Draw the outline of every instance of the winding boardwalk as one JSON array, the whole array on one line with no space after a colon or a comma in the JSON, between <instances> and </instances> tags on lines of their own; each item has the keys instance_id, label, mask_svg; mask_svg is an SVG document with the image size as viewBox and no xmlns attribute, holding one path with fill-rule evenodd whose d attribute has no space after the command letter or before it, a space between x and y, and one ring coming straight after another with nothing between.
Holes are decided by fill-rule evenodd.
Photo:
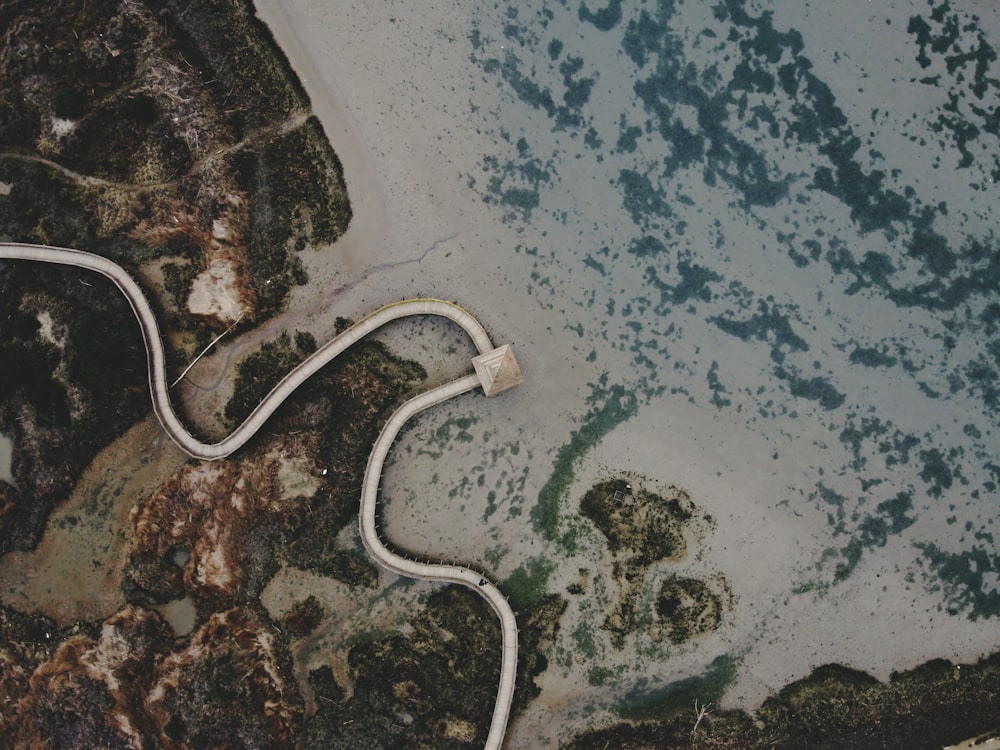
<instances>
[{"instance_id":1,"label":"winding boardwalk","mask_svg":"<svg viewBox=\"0 0 1000 750\"><path fill-rule=\"evenodd\" d=\"M464 585L476 591L486 599L501 621L502 652L500 681L490 730L485 747L491 750L499 750L502 744L514 694L517 662L517 626L514 614L506 598L498 588L480 573L460 566L420 562L401 557L385 547L377 534L375 514L383 464L393 442L407 420L425 409L481 386L479 375L471 374L420 394L403 404L390 418L382 430L372 449L364 478L360 514L361 536L368 551L379 563L392 571L405 576Z\"/></svg>"},{"instance_id":2,"label":"winding boardwalk","mask_svg":"<svg viewBox=\"0 0 1000 750\"><path fill-rule=\"evenodd\" d=\"M454 303L433 299L415 299L391 304L372 312L323 346L286 376L270 392L239 427L219 443L209 444L199 441L183 426L170 402L162 341L153 310L139 286L124 269L107 258L78 250L17 243L0 243L0 259L28 260L66 265L96 271L111 280L128 300L139 323L147 353L148 377L154 411L168 435L181 449L196 459L214 460L228 456L244 445L298 386L360 339L393 320L414 315L440 315L463 327L481 355L495 350L491 340L476 318ZM383 544L376 529L375 516L383 464L394 441L406 421L427 408L485 385L477 374L469 374L407 400L390 418L372 447L363 483L359 523L363 544L375 560L390 571L408 577L468 586L485 598L500 619L502 635L501 675L490 730L485 743L486 750L498 750L502 745L514 695L517 661L517 626L513 610L500 590L480 573L457 565L413 561L395 554Z\"/></svg>"}]
</instances>

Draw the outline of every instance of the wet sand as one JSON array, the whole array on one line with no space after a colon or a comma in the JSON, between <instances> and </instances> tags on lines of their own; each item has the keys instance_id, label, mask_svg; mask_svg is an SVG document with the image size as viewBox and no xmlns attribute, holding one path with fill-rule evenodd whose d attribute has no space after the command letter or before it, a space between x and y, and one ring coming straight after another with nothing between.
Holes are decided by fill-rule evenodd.
<instances>
[{"instance_id":1,"label":"wet sand","mask_svg":"<svg viewBox=\"0 0 1000 750\"><path fill-rule=\"evenodd\" d=\"M502 578L535 556L554 563L549 590L563 592L582 566L594 571L594 592L612 587L609 556L597 532L586 533L572 557L542 538L531 522L531 509L551 473L558 449L570 441L609 384L621 383L638 400L637 414L610 431L574 463L576 475L562 503L561 523L572 523L576 503L595 478L623 470L684 489L717 523L696 552L673 569L723 574L733 587L734 610L718 632L680 649L650 646L641 636L619 653L598 632L599 658L590 662L570 659L578 624L607 604L607 594L572 599L538 701L512 728L510 747L544 747L574 727L609 716L606 709L638 678L659 686L701 671L717 656L728 653L741 664L725 703L750 707L822 663L840 662L883 678L933 657L973 660L997 647L990 623L947 614L942 594L920 576L927 570L914 544L930 539L954 549L961 523L985 524L991 511L957 485L948 495L957 511L927 497L917 470L892 472L860 501L849 447L838 436L867 411L931 445L960 445L963 422L987 432L973 400L926 398L948 376L934 347L927 347L924 381L846 363L845 341L920 343L915 327L937 334L942 324L920 309L903 311L879 295L856 295L822 266L779 263L773 232L788 205L742 212L724 192L706 188L694 171L685 187L698 211L676 204L688 227L678 249L753 292L747 305L713 297L711 310L693 313L698 297L661 318L645 290L650 262L625 252L636 232L609 189L626 157L607 148L594 160L575 133L557 131L540 109L515 96L474 61L513 53L543 69L544 33L563 40L594 74L592 122L607 142L619 111L643 122L629 82L615 77L628 61L573 12L515 18L453 2L398 6L286 0L259 9L300 76L344 168L356 217L346 239L332 250L307 257L311 283L297 292L286 318L325 336L335 315L354 315L397 298L426 293L455 300L475 311L499 341L514 341L527 383L495 400L467 397L424 416L402 436L384 480L387 534L403 548L435 557L481 562ZM858 128L887 94L926 118L926 90L910 81L915 47L899 27L916 8L867 8L861 12L879 46L858 32L857 14L792 9L776 14L775 27L800 29L815 66ZM795 312L793 329L807 339L815 369L848 396L847 406L830 410L792 394L773 377L776 343L732 338L711 323L709 314L747 318L763 299ZM869 545L846 580L831 584L832 565L822 561L847 541L830 523L831 508L816 493L821 481L835 489L859 519L899 491L913 491L916 521L880 545ZM491 174L488 157L517 159L521 139L552 175L530 220L483 197ZM955 170L922 171L914 142L887 120L876 135L884 157L931 200L946 193L976 216L985 204ZM465 366L456 353L433 355L449 338L442 330L414 345L409 328L384 335L389 343L442 371ZM883 250L881 235L857 233L842 205L810 197L826 231L850 236L857 252ZM617 673L609 686L588 686L587 672L597 664ZM687 8L682 23L712 25L709 9ZM804 155L774 153L786 170L808 169ZM869 467L880 460L875 444L860 448ZM975 467L964 464L970 488L984 479ZM690 54L702 66L712 58L695 43ZM634 353L653 339L662 343L645 350L651 366ZM896 67L876 72L887 53Z\"/></svg>"}]
</instances>

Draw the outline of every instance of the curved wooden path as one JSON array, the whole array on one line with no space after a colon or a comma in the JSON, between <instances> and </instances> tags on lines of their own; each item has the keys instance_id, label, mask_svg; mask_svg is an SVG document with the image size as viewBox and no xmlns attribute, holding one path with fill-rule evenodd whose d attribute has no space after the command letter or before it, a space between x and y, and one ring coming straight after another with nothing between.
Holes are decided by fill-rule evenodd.
<instances>
[{"instance_id":1,"label":"curved wooden path","mask_svg":"<svg viewBox=\"0 0 1000 750\"><path fill-rule=\"evenodd\" d=\"M437 315L457 323L471 337L480 355L491 353L495 347L476 317L454 303L435 299L414 299L387 305L366 316L323 346L286 376L267 395L241 425L220 442L211 444L201 442L184 427L170 402L163 345L155 315L140 287L122 267L102 256L65 248L17 243L0 243L0 259L28 260L67 265L100 273L112 281L128 300L139 323L147 352L148 378L154 411L168 435L181 449L196 459L215 460L228 456L248 442L298 386L360 339L393 320L414 315ZM469 374L410 399L392 415L372 447L363 483L359 525L364 545L375 560L390 571L408 577L468 586L485 598L501 620L502 658L497 698L485 748L499 750L505 733L514 694L517 659L517 626L513 610L500 590L480 573L458 565L421 562L399 556L384 545L376 530L375 515L383 464L393 443L406 421L427 408L484 385L478 374Z\"/></svg>"}]
</instances>

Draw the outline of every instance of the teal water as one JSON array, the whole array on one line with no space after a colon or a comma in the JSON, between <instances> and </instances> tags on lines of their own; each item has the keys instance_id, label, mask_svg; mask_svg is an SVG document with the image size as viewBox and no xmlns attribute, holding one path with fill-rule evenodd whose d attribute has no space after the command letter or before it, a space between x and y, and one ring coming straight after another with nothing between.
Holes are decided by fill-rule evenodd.
<instances>
[{"instance_id":1,"label":"teal water","mask_svg":"<svg viewBox=\"0 0 1000 750\"><path fill-rule=\"evenodd\" d=\"M836 589L874 549L896 544L898 569L940 598L942 609L975 618L1000 616L1000 559L994 541L1000 468L1000 256L993 213L1000 163L995 19L983 19L945 3L895 8L847 2L811 11L793 3L767 12L748 2L626 4L612 0L606 6L523 3L485 15L470 35L471 60L508 103L500 109L494 149L464 179L520 233L524 292L565 322L562 335L577 339L576 352L607 378L580 414L584 425L620 387L645 404L683 400L742 423L775 443L774 458L812 443L812 481L791 491L789 511L818 511L828 517L828 543L797 590ZM860 31L854 41L824 28L823 13L855 13ZM536 531L544 532L546 508L536 510Z\"/></svg>"}]
</instances>

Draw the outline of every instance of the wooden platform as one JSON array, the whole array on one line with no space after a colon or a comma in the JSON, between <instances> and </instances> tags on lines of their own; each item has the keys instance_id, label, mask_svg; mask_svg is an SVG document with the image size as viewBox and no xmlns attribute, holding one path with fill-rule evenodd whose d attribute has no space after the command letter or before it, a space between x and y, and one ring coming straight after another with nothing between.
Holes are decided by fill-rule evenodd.
<instances>
[{"instance_id":1,"label":"wooden platform","mask_svg":"<svg viewBox=\"0 0 1000 750\"><path fill-rule=\"evenodd\" d=\"M472 362L486 396L493 396L522 383L524 379L510 344L506 344L473 358Z\"/></svg>"}]
</instances>

